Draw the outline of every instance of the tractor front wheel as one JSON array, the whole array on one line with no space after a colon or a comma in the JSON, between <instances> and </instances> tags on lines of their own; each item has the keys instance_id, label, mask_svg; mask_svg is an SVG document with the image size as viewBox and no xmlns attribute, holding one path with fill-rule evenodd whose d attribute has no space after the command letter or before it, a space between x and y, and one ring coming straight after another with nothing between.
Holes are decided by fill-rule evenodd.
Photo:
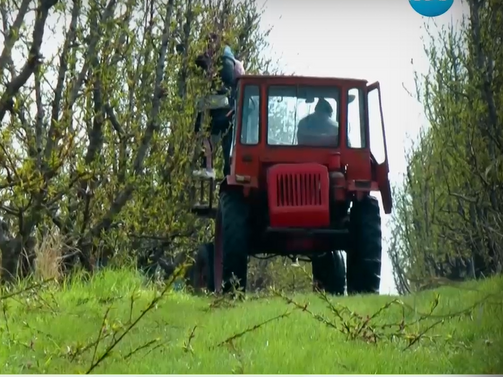
<instances>
[{"instance_id":1,"label":"tractor front wheel","mask_svg":"<svg viewBox=\"0 0 503 377\"><path fill-rule=\"evenodd\" d=\"M313 257L312 262L313 283L314 287L333 295L344 295L345 290L346 276L344 261L342 254L339 250L334 252L327 252L321 256Z\"/></svg>"},{"instance_id":2,"label":"tractor front wheel","mask_svg":"<svg viewBox=\"0 0 503 377\"><path fill-rule=\"evenodd\" d=\"M382 239L380 209L377 199L371 196L366 196L363 200L354 202L350 214L350 229L351 245L349 250L347 250L347 286L348 294L358 294L379 293L380 282L382 247Z\"/></svg>"},{"instance_id":3,"label":"tractor front wheel","mask_svg":"<svg viewBox=\"0 0 503 377\"><path fill-rule=\"evenodd\" d=\"M221 288L217 286L219 283L223 285L223 293L228 293L236 289L246 290L248 259L249 231L248 216L248 208L241 192L237 191L223 191L220 196L216 228L216 246L219 250L215 250L215 268L221 268L221 273L222 274L215 274L215 288ZM221 258L221 261L217 261L217 257ZM222 277L217 279L217 275ZM222 264L218 267L219 262Z\"/></svg>"}]
</instances>

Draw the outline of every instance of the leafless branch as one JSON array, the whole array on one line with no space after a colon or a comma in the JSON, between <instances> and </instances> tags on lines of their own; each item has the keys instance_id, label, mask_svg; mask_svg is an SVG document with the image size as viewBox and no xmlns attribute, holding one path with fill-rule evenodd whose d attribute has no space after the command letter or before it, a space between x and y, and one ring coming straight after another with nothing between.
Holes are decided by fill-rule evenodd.
<instances>
[{"instance_id":1,"label":"leafless branch","mask_svg":"<svg viewBox=\"0 0 503 377\"><path fill-rule=\"evenodd\" d=\"M57 4L58 0L42 0L36 11L36 19L33 32L33 41L30 49L28 58L19 75L11 79L11 81L6 85L6 89L0 99L0 121L2 121L7 111L9 111L12 107L13 98L34 72L37 65L39 65L41 61L40 49L43 39L45 26L49 11L53 6Z\"/></svg>"}]
</instances>

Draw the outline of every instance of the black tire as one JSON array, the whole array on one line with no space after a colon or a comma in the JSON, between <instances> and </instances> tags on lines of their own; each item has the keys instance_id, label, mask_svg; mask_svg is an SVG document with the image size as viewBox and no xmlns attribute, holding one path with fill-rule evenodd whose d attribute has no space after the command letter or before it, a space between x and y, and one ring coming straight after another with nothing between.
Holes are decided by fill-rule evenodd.
<instances>
[{"instance_id":1,"label":"black tire","mask_svg":"<svg viewBox=\"0 0 503 377\"><path fill-rule=\"evenodd\" d=\"M379 293L380 281L382 249L382 239L380 209L377 199L371 196L368 196L359 202L355 201L350 213L350 248L347 252L347 290L349 295L356 294L370 294Z\"/></svg>"},{"instance_id":2,"label":"black tire","mask_svg":"<svg viewBox=\"0 0 503 377\"><path fill-rule=\"evenodd\" d=\"M321 256L312 258L312 265L313 283L314 287L333 295L344 295L345 291L346 278L346 274L343 256L340 251L328 252Z\"/></svg>"},{"instance_id":3,"label":"black tire","mask_svg":"<svg viewBox=\"0 0 503 377\"><path fill-rule=\"evenodd\" d=\"M199 291L204 288L211 292L215 291L214 290L213 266L214 250L214 243L207 243L200 245L196 256L194 264L191 269L190 280L191 285L195 291Z\"/></svg>"},{"instance_id":4,"label":"black tire","mask_svg":"<svg viewBox=\"0 0 503 377\"><path fill-rule=\"evenodd\" d=\"M228 293L232 292L236 289L246 290L248 259L249 232L248 215L248 207L241 192L237 191L225 191L220 194L219 210L221 216L222 236L222 247L223 269L222 273L223 287L223 293Z\"/></svg>"},{"instance_id":5,"label":"black tire","mask_svg":"<svg viewBox=\"0 0 503 377\"><path fill-rule=\"evenodd\" d=\"M208 271L207 290L210 292L215 292L214 275L214 242L206 244L206 248L208 264Z\"/></svg>"}]
</instances>

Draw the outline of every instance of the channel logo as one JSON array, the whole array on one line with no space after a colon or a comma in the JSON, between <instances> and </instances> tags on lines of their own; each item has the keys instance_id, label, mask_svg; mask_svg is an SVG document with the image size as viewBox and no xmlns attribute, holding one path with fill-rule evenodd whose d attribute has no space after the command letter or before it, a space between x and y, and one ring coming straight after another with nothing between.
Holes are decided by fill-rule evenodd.
<instances>
[{"instance_id":1,"label":"channel logo","mask_svg":"<svg viewBox=\"0 0 503 377\"><path fill-rule=\"evenodd\" d=\"M411 7L419 14L426 17L436 17L441 15L445 13L453 6L454 0L409 0Z\"/></svg>"}]
</instances>

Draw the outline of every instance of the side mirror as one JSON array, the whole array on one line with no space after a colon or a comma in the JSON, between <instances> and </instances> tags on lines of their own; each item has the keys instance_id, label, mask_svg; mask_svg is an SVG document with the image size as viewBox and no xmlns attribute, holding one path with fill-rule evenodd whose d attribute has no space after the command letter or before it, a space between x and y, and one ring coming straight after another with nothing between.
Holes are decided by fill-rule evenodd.
<instances>
[{"instance_id":1,"label":"side mirror","mask_svg":"<svg viewBox=\"0 0 503 377\"><path fill-rule=\"evenodd\" d=\"M348 104L353 102L355 100L356 96L351 94L349 95L348 96Z\"/></svg>"}]
</instances>

